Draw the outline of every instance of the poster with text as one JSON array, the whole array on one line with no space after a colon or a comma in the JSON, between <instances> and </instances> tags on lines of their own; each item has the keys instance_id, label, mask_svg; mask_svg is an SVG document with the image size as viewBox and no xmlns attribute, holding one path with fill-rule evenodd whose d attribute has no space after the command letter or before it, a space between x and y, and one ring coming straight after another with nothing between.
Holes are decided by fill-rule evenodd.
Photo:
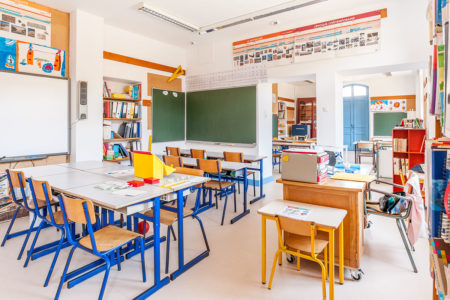
<instances>
[{"instance_id":1,"label":"poster with text","mask_svg":"<svg viewBox=\"0 0 450 300\"><path fill-rule=\"evenodd\" d=\"M42 45L51 46L51 15L50 11L41 10L30 6L24 1L19 2L7 0L0 0L0 37L4 37L17 40L35 43Z\"/></svg>"},{"instance_id":2,"label":"poster with text","mask_svg":"<svg viewBox=\"0 0 450 300\"><path fill-rule=\"evenodd\" d=\"M15 71L16 69L16 41L14 40L0 37L0 70L4 70Z\"/></svg>"},{"instance_id":3,"label":"poster with text","mask_svg":"<svg viewBox=\"0 0 450 300\"><path fill-rule=\"evenodd\" d=\"M233 67L240 67L248 65L263 64L267 66L295 63L317 59L322 59L334 57L367 53L377 51L379 48L381 18L386 16L386 10L378 10L370 12L333 20L266 35L244 40L233 43Z\"/></svg>"},{"instance_id":4,"label":"poster with text","mask_svg":"<svg viewBox=\"0 0 450 300\"><path fill-rule=\"evenodd\" d=\"M30 43L18 42L17 53L18 67L17 71L22 72L39 74L44 75L65 77L65 51L58 49Z\"/></svg>"},{"instance_id":5,"label":"poster with text","mask_svg":"<svg viewBox=\"0 0 450 300\"><path fill-rule=\"evenodd\" d=\"M394 99L390 100L371 100L370 103L370 111L373 112L406 112L407 100L405 99Z\"/></svg>"}]
</instances>

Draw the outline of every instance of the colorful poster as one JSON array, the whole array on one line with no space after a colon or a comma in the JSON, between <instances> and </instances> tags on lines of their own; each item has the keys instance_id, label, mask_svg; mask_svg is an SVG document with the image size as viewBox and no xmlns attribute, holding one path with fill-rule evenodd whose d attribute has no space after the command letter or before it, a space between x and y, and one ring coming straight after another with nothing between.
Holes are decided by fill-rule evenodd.
<instances>
[{"instance_id":1,"label":"colorful poster","mask_svg":"<svg viewBox=\"0 0 450 300\"><path fill-rule=\"evenodd\" d=\"M0 0L0 36L12 39L29 42L50 46L51 44L51 12L39 9L29 5L27 1L22 1Z\"/></svg>"},{"instance_id":2,"label":"colorful poster","mask_svg":"<svg viewBox=\"0 0 450 300\"><path fill-rule=\"evenodd\" d=\"M371 100L370 103L370 111L373 112L406 112L407 99L394 99L392 100Z\"/></svg>"},{"instance_id":3,"label":"colorful poster","mask_svg":"<svg viewBox=\"0 0 450 300\"><path fill-rule=\"evenodd\" d=\"M18 71L21 72L32 73L44 75L65 77L65 51L58 49L34 44L30 43L18 42L17 52L18 66Z\"/></svg>"},{"instance_id":4,"label":"colorful poster","mask_svg":"<svg viewBox=\"0 0 450 300\"><path fill-rule=\"evenodd\" d=\"M360 54L377 51L379 48L381 18L386 16L386 10L378 10L370 12L297 28L240 41L233 43L233 67L239 67L248 65L263 64L268 66L301 62L306 60L321 59L339 56Z\"/></svg>"},{"instance_id":5,"label":"colorful poster","mask_svg":"<svg viewBox=\"0 0 450 300\"><path fill-rule=\"evenodd\" d=\"M0 70L4 70L15 71L16 69L16 41L14 40L0 37Z\"/></svg>"}]
</instances>

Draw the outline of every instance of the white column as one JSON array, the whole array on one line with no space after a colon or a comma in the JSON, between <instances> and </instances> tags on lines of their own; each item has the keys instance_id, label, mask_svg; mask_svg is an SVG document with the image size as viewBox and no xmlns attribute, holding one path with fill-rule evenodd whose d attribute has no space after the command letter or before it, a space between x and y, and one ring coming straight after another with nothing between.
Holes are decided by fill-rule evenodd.
<instances>
[{"instance_id":1,"label":"white column","mask_svg":"<svg viewBox=\"0 0 450 300\"><path fill-rule=\"evenodd\" d=\"M337 146L343 146L343 100L342 96L343 88L343 81L342 76L333 71L321 71L316 74L317 124L317 141L318 145Z\"/></svg>"},{"instance_id":2,"label":"white column","mask_svg":"<svg viewBox=\"0 0 450 300\"><path fill-rule=\"evenodd\" d=\"M272 177L272 83L262 83L257 85L257 154L267 156L263 163L263 175L264 179Z\"/></svg>"},{"instance_id":3,"label":"white column","mask_svg":"<svg viewBox=\"0 0 450 300\"><path fill-rule=\"evenodd\" d=\"M79 10L75 10L70 17L70 63L69 68L70 72L71 84L71 161L98 160L102 160L102 147L103 101L102 97L103 91L103 52L104 22L103 18ZM88 88L88 116L86 120L78 120L78 81L86 81Z\"/></svg>"}]
</instances>

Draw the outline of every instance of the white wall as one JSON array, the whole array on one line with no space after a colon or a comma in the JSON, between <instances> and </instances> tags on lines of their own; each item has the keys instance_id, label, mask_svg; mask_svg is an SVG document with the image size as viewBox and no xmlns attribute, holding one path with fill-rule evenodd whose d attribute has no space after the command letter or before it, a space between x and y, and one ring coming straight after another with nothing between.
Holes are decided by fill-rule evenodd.
<instances>
[{"instance_id":1,"label":"white wall","mask_svg":"<svg viewBox=\"0 0 450 300\"><path fill-rule=\"evenodd\" d=\"M231 38L220 39L212 37L188 49L188 67L190 74L202 74L228 70L232 68L232 42L260 35L342 17L387 7L388 17L381 21L382 25L380 34L381 42L380 50L374 53L356 56L342 57L269 68L268 75L272 82L279 82L291 77L293 82L299 77L309 75L316 75L317 101L317 106L320 111L337 109L342 112L342 107L337 107L335 101L341 106L341 99L330 98L326 90L331 91L339 89L342 82L336 79L336 73L363 72L368 73L375 70L382 72L423 67L427 63L429 51L428 40L428 28L425 16L427 2L422 1L398 0L394 1L386 0L382 1L359 1L358 5L348 6L343 1L340 9L332 11L326 8L328 2L323 2L323 13L317 14L311 13L309 18L298 19L295 23L282 24L281 28L275 28L270 32L266 31L261 32L256 29L250 32L244 31ZM318 142L322 144L330 144L341 145L343 133L342 122L343 114L330 116L326 113L318 113ZM320 84L319 80L327 80Z\"/></svg>"},{"instance_id":2,"label":"white wall","mask_svg":"<svg viewBox=\"0 0 450 300\"><path fill-rule=\"evenodd\" d=\"M140 59L176 67L179 65L186 67L186 50L182 48L171 45L155 40L115 27L108 25L104 25L104 50L115 53ZM103 76L142 82L142 98L150 100L153 98L147 94L147 73L153 73L168 76L172 74L160 71L108 60L103 60ZM147 129L147 107L143 106L142 115L142 142L143 150L148 150L148 145L149 137L152 133L152 130ZM167 143L173 146L185 147L185 141L180 142L160 143L152 143L152 151L156 153L162 153ZM182 75L183 87L184 90L184 78Z\"/></svg>"},{"instance_id":3,"label":"white wall","mask_svg":"<svg viewBox=\"0 0 450 300\"><path fill-rule=\"evenodd\" d=\"M102 160L102 130L103 106L102 91L103 83L102 79L103 41L103 27L104 23L103 18L78 10L71 13L70 20L70 67L71 89L71 161L98 160ZM88 116L87 120L77 120L78 92L78 81L88 81Z\"/></svg>"},{"instance_id":4,"label":"white wall","mask_svg":"<svg viewBox=\"0 0 450 300\"><path fill-rule=\"evenodd\" d=\"M295 90L295 94L296 98L309 98L316 97L316 84L314 83L310 83L308 84L304 84L300 86L296 86Z\"/></svg>"}]
</instances>

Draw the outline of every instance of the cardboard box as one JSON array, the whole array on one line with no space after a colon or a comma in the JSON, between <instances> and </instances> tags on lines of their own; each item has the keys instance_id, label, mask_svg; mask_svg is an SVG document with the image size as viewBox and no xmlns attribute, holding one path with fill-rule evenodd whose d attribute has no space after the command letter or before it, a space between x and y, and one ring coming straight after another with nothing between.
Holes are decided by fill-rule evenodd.
<instances>
[{"instance_id":1,"label":"cardboard box","mask_svg":"<svg viewBox=\"0 0 450 300\"><path fill-rule=\"evenodd\" d=\"M281 178L284 180L296 181L314 183L319 183L327 178L327 169L329 158L327 152L312 152L308 149L304 150L297 150L294 149L290 150L284 150L281 156L281 167L282 171Z\"/></svg>"}]
</instances>

